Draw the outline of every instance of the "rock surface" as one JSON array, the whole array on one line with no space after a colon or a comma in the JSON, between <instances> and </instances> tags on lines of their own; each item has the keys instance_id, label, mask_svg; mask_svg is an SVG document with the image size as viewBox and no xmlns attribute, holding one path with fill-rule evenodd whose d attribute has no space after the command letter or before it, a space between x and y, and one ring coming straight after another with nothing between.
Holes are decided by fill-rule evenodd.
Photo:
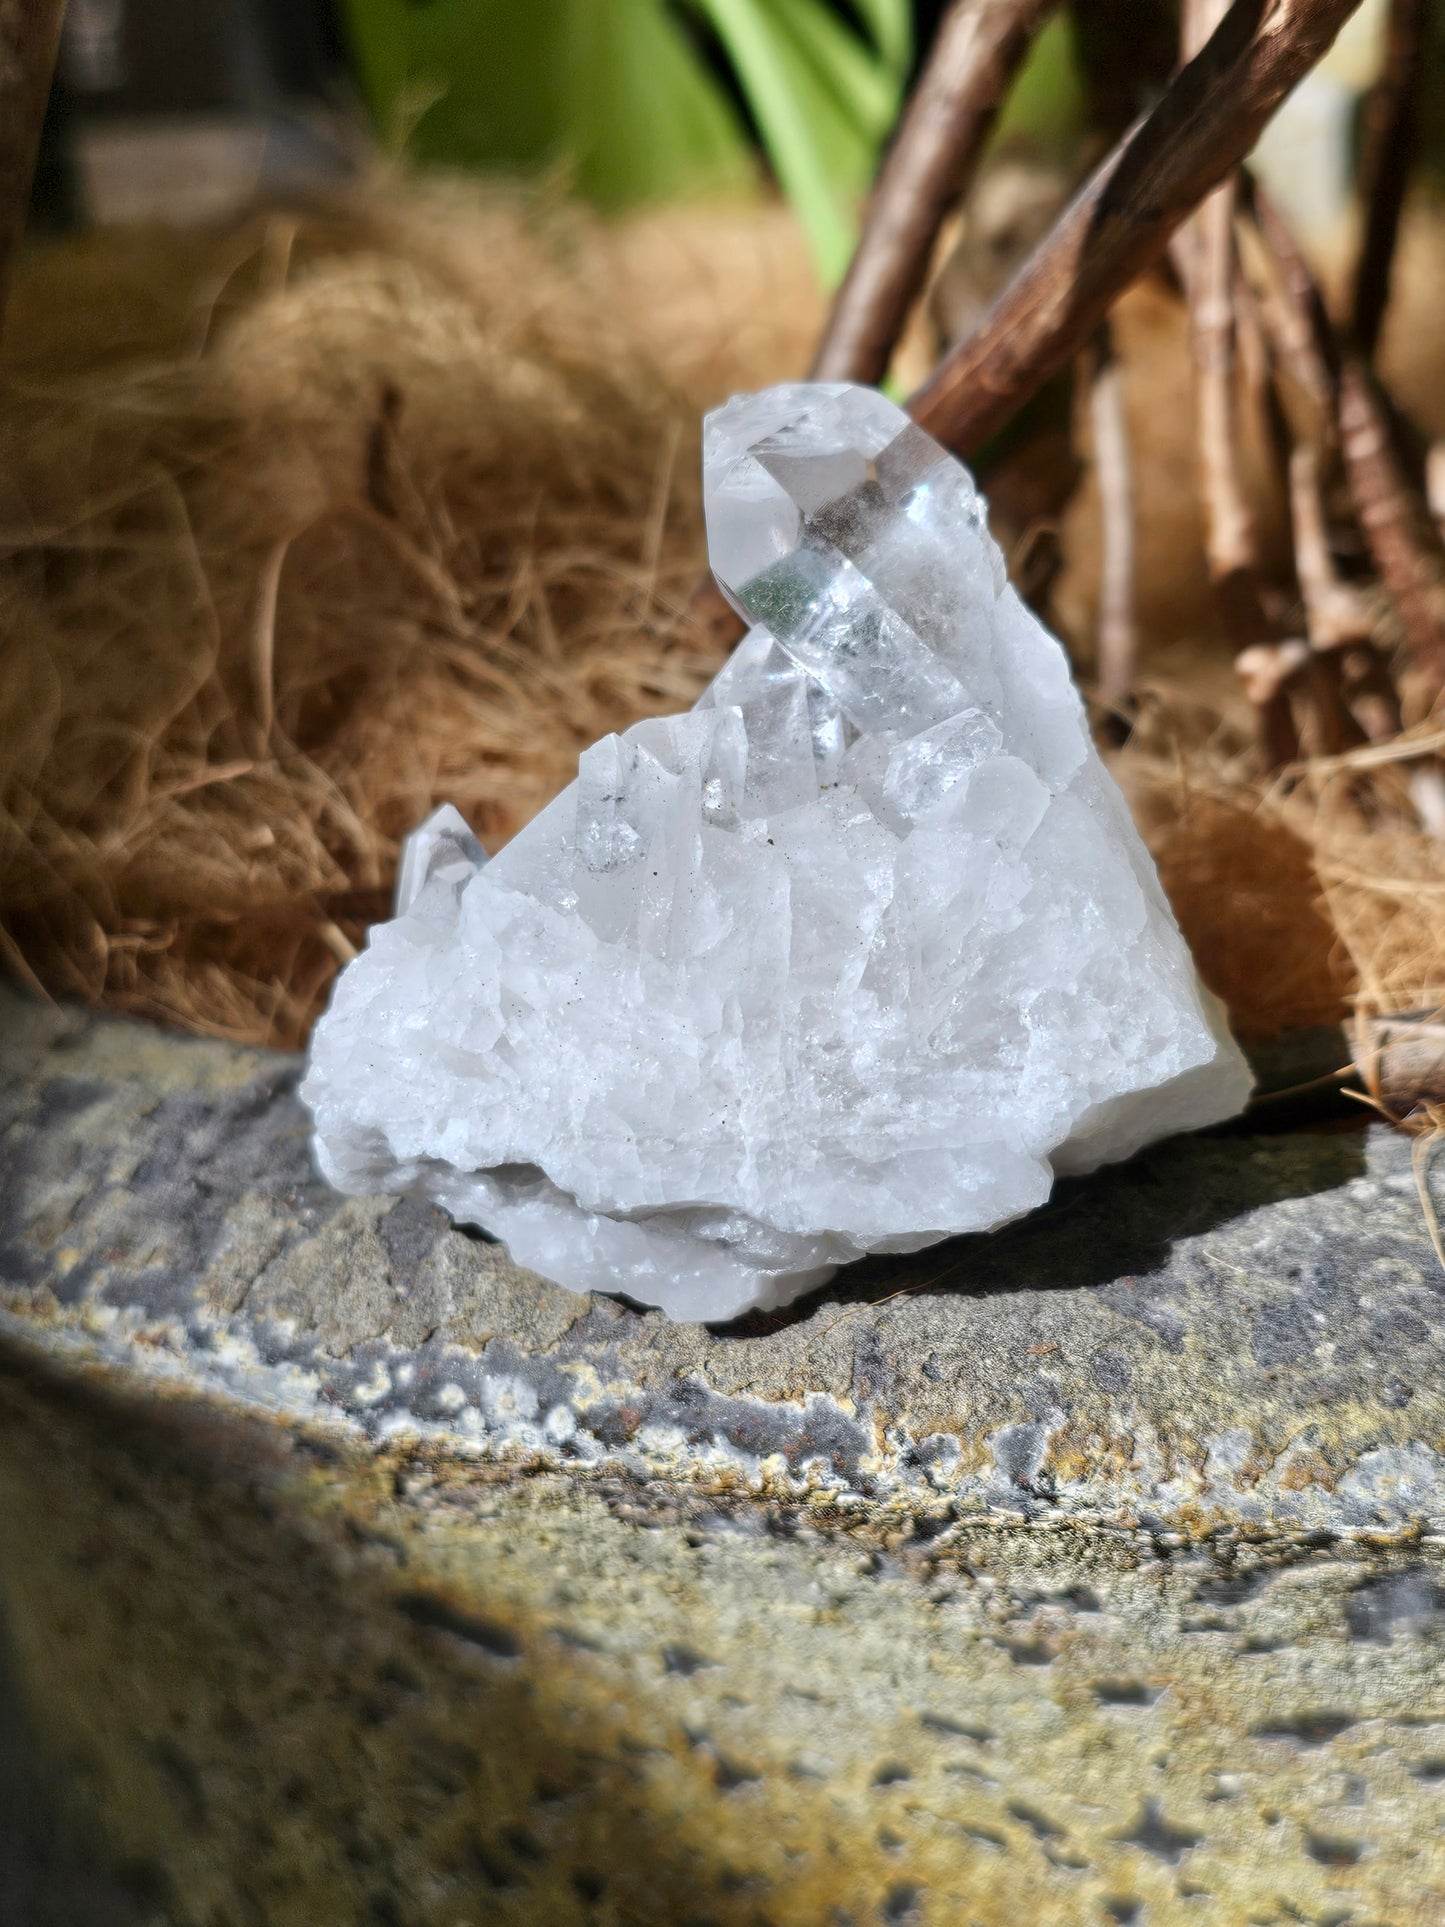
<instances>
[{"instance_id":1,"label":"rock surface","mask_svg":"<svg viewBox=\"0 0 1445 1927\"><path fill-rule=\"evenodd\" d=\"M1189 1139L1065 1186L1036 1218L906 1260L870 1261L787 1312L712 1330L551 1287L413 1200L340 1200L312 1175L295 1062L0 999L0 1264L9 1364L0 1359L0 1594L33 1727L85 1797L149 1923L397 1921L408 1927L714 1922L717 1927L987 1927L1355 1922L1404 1927L1445 1916L1445 1291L1413 1195L1408 1144L1381 1129Z\"/></svg>"},{"instance_id":2,"label":"rock surface","mask_svg":"<svg viewBox=\"0 0 1445 1927\"><path fill-rule=\"evenodd\" d=\"M1387 1129L1169 1141L1124 1166L1068 1183L1037 1218L907 1259L875 1260L791 1310L723 1327L688 1325L548 1284L418 1200L339 1198L313 1172L295 1062L5 1000L6 1141L0 1255L10 1319L131 1367L182 1370L187 1381L303 1415L322 1414L373 1440L413 1429L574 1465L704 1481L725 1474L761 1486L1009 1515L1194 1525L1205 1519L1277 1529L1445 1528L1445 1288L1420 1219L1407 1142Z\"/></svg>"},{"instance_id":3,"label":"rock surface","mask_svg":"<svg viewBox=\"0 0 1445 1927\"><path fill-rule=\"evenodd\" d=\"M459 819L425 825L404 864L398 915L344 972L315 1035L304 1096L315 1111L320 1164L342 1190L422 1196L504 1238L518 1260L570 1288L620 1291L678 1317L722 1319L787 1302L868 1251L903 1253L1016 1218L1047 1198L1056 1172L1083 1172L1164 1136L1233 1115L1246 1100L1249 1074L1195 973L1146 851L1093 746L1063 651L1010 586L969 473L875 390L808 383L736 400L707 419L705 469L710 552L717 577L755 627L689 714L644 722L587 750L575 782L483 869Z\"/></svg>"}]
</instances>

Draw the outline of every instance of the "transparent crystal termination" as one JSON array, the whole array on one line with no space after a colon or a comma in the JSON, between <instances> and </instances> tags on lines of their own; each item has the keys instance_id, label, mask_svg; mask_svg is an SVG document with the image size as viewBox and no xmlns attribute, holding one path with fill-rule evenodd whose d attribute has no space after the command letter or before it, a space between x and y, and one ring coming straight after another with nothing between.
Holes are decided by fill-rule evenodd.
<instances>
[{"instance_id":1,"label":"transparent crystal termination","mask_svg":"<svg viewBox=\"0 0 1445 1927\"><path fill-rule=\"evenodd\" d=\"M1007 1221L1045 1201L1056 1172L1080 1172L1241 1108L1250 1077L1192 963L1122 798L1095 754L1062 649L1012 591L969 473L876 391L816 383L736 399L705 424L705 496L711 564L731 600L755 625L691 713L641 723L585 752L576 781L487 865L454 810L430 818L407 852L396 915L344 971L315 1036L306 1084L322 1171L343 1190L420 1193L505 1240L518 1261L575 1290L617 1291L681 1318L719 1320L786 1301L867 1252L905 1252Z\"/></svg>"}]
</instances>

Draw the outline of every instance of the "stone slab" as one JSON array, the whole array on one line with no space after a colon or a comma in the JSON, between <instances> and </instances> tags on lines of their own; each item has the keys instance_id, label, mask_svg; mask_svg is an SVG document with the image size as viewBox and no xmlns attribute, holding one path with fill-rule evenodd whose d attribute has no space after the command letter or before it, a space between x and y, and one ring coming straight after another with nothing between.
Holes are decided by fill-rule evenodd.
<instances>
[{"instance_id":1,"label":"stone slab","mask_svg":"<svg viewBox=\"0 0 1445 1927\"><path fill-rule=\"evenodd\" d=\"M845 1503L1055 1518L1195 1532L1215 1524L1262 1531L1445 1530L1445 1281L1426 1236L1406 1140L1386 1127L1175 1140L1088 1180L1061 1183L1049 1207L1013 1227L904 1260L861 1265L789 1311L720 1329L679 1324L605 1297L579 1298L511 1265L502 1248L455 1229L430 1205L336 1197L313 1174L295 1062L8 999L1 1009L0 1285L7 1329L141 1374L345 1426L373 1441L408 1432L547 1462L791 1493L822 1491Z\"/></svg>"},{"instance_id":2,"label":"stone slab","mask_svg":"<svg viewBox=\"0 0 1445 1927\"><path fill-rule=\"evenodd\" d=\"M1409 1927L1445 1920L1445 1293L1421 1221L1406 1144L1382 1129L1201 1137L1068 1187L1033 1221L835 1283L785 1315L716 1331L557 1291L412 1205L332 1198L311 1174L292 1061L7 999L0 1007L0 1603L44 1781L77 1838L100 1838L127 1915L160 1927L378 1922L381 1927L1071 1927L1091 1923Z\"/></svg>"}]
</instances>

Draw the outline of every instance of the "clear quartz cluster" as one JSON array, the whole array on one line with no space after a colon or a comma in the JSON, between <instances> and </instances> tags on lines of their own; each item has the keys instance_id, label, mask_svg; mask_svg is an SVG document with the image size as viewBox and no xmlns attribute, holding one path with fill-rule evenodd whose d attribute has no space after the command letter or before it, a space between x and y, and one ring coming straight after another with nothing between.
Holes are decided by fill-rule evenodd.
<instances>
[{"instance_id":1,"label":"clear quartz cluster","mask_svg":"<svg viewBox=\"0 0 1445 1927\"><path fill-rule=\"evenodd\" d=\"M488 864L455 810L438 811L407 848L395 916L343 973L315 1036L306 1084L322 1171L343 1190L417 1192L507 1241L516 1260L573 1289L621 1292L679 1317L718 1320L784 1302L866 1252L901 1252L1005 1222L1045 1200L1056 1172L1081 1172L1159 1137L1227 1117L1245 1101L1249 1073L1195 971L1122 798L1096 756L1062 650L1012 591L969 473L876 391L812 383L737 399L707 419L704 458L708 538L714 574L753 628L692 711L610 735L582 755L577 780Z\"/></svg>"}]
</instances>

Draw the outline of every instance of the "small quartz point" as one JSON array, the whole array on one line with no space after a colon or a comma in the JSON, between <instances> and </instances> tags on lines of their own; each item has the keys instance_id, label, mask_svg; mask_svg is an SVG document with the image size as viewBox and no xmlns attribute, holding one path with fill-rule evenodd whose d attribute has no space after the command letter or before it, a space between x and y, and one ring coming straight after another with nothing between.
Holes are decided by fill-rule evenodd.
<instances>
[{"instance_id":1,"label":"small quartz point","mask_svg":"<svg viewBox=\"0 0 1445 1927\"><path fill-rule=\"evenodd\" d=\"M411 911L428 885L439 884L443 887L432 892L439 907L448 903L452 913L461 890L488 860L486 852L454 805L444 804L437 809L402 844L394 897L394 914L398 919Z\"/></svg>"},{"instance_id":2,"label":"small quartz point","mask_svg":"<svg viewBox=\"0 0 1445 1927\"><path fill-rule=\"evenodd\" d=\"M1058 1172L1080 1172L1239 1110L1251 1080L1215 1001L1203 990L1122 797L1096 757L1062 649L1013 592L969 473L879 393L845 384L809 384L736 399L705 424L705 496L711 564L727 595L754 626L691 713L643 722L585 752L576 781L488 864L455 811L438 811L408 844L394 918L343 973L315 1036L305 1085L322 1171L344 1191L418 1193L504 1239L519 1262L572 1289L618 1292L682 1318L716 1320L783 1303L868 1251L899 1253L1000 1224L1043 1203Z\"/></svg>"}]
</instances>

